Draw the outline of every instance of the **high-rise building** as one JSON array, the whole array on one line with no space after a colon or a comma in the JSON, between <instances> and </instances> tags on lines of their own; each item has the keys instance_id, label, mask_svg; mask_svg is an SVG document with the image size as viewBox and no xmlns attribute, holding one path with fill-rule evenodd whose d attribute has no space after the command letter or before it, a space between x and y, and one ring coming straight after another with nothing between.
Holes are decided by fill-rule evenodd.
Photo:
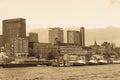
<instances>
[{"instance_id":1,"label":"high-rise building","mask_svg":"<svg viewBox=\"0 0 120 80\"><path fill-rule=\"evenodd\" d=\"M28 41L31 42L38 42L38 33L36 33L30 32L29 34Z\"/></svg>"},{"instance_id":2,"label":"high-rise building","mask_svg":"<svg viewBox=\"0 0 120 80\"><path fill-rule=\"evenodd\" d=\"M64 33L62 28L50 28L49 31L49 41L51 44L55 44L55 43L56 38L58 42L59 41L61 43L65 42L64 41Z\"/></svg>"},{"instance_id":3,"label":"high-rise building","mask_svg":"<svg viewBox=\"0 0 120 80\"><path fill-rule=\"evenodd\" d=\"M3 37L4 36L0 35L0 47L3 46Z\"/></svg>"},{"instance_id":4,"label":"high-rise building","mask_svg":"<svg viewBox=\"0 0 120 80\"><path fill-rule=\"evenodd\" d=\"M21 18L14 18L16 19L11 19L3 20L3 44L5 45L7 43L11 44L9 43L13 42L14 38L18 36L23 38L26 37L26 24L25 19Z\"/></svg>"},{"instance_id":5,"label":"high-rise building","mask_svg":"<svg viewBox=\"0 0 120 80\"><path fill-rule=\"evenodd\" d=\"M85 32L84 27L81 27L80 30L80 37L81 41L80 39L81 43L81 47L82 45L84 48L85 44Z\"/></svg>"},{"instance_id":6,"label":"high-rise building","mask_svg":"<svg viewBox=\"0 0 120 80\"><path fill-rule=\"evenodd\" d=\"M15 56L27 56L28 54L28 39L26 38L16 37L14 40L13 47L13 51L15 52L13 52Z\"/></svg>"},{"instance_id":7,"label":"high-rise building","mask_svg":"<svg viewBox=\"0 0 120 80\"><path fill-rule=\"evenodd\" d=\"M78 31L69 31L68 29L67 34L67 43L71 43L80 45L80 32Z\"/></svg>"}]
</instances>

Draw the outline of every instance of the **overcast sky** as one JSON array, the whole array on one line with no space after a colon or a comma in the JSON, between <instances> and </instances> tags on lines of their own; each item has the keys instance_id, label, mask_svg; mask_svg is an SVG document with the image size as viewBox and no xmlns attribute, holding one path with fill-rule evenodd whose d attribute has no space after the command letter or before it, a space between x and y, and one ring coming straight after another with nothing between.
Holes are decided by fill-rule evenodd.
<instances>
[{"instance_id":1,"label":"overcast sky","mask_svg":"<svg viewBox=\"0 0 120 80\"><path fill-rule=\"evenodd\" d=\"M87 29L101 28L105 28L109 26L114 26L119 28L120 26L120 0L0 0L0 29L2 26L2 20L7 19L20 17L21 18L25 18L27 23L27 32L31 31L33 29L37 29L43 27L70 27L74 26L78 27L83 26ZM88 36L87 34L86 36Z\"/></svg>"},{"instance_id":2,"label":"overcast sky","mask_svg":"<svg viewBox=\"0 0 120 80\"><path fill-rule=\"evenodd\" d=\"M84 26L88 28L102 27L106 27L110 25L119 26L120 24L120 7L119 0L0 0L0 21L4 20L2 19L14 18L19 17L26 18L28 27L30 30L30 28L41 27L58 26L62 27L71 26Z\"/></svg>"}]
</instances>

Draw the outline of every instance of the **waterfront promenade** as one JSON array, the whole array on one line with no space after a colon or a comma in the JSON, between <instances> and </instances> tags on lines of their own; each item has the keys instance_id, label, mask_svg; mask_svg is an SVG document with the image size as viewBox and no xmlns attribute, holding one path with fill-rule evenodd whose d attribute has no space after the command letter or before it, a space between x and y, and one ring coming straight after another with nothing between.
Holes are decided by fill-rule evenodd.
<instances>
[{"instance_id":1,"label":"waterfront promenade","mask_svg":"<svg viewBox=\"0 0 120 80\"><path fill-rule=\"evenodd\" d=\"M108 65L104 65L88 66L80 66L74 67L76 66L72 67L31 67L15 68L0 68L0 80L120 80L120 64L110 64Z\"/></svg>"}]
</instances>

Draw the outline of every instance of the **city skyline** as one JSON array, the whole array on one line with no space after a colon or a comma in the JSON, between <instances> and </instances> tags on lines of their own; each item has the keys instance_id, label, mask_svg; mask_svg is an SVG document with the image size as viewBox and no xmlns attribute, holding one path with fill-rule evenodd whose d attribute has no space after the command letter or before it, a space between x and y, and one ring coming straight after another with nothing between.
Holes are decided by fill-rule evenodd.
<instances>
[{"instance_id":1,"label":"city skyline","mask_svg":"<svg viewBox=\"0 0 120 80\"><path fill-rule=\"evenodd\" d=\"M116 46L120 46L120 40L119 36L120 32L120 28L109 26L111 27L104 28L100 28L90 29L86 29L86 26L85 29L85 41L87 46L92 45L93 45L95 40L96 40L98 44L100 44L107 41L112 43L116 43ZM37 32L39 37L39 40L41 43L44 42L42 43L47 42L48 44L49 41L48 36L48 32L49 28L41 28L37 29L34 29L30 31L33 32ZM79 28L81 27L65 27L67 28L63 28L64 32L64 42L67 43L67 30L74 30L79 31ZM44 34L45 35L42 34L43 32ZM110 34L105 34L108 33Z\"/></svg>"},{"instance_id":2,"label":"city skyline","mask_svg":"<svg viewBox=\"0 0 120 80\"><path fill-rule=\"evenodd\" d=\"M120 29L120 28L110 26L106 28L100 28L90 29L86 29L85 31L86 35L85 33L85 38L86 46L88 46L93 45L94 41L97 41L98 44L100 44L104 42L109 42L114 43L118 46L120 46L120 40L119 36L120 32L119 33ZM40 43L49 43L49 38L48 31L49 33L49 28L39 28L37 29L33 29L32 31L28 32L27 31L27 35L28 37L29 33L34 33L38 34L38 39ZM67 30L72 30L79 31L79 28L81 27L65 27L64 29L63 27L64 33L63 37L64 35L64 42L67 43ZM105 34L108 33L110 34ZM17 19L16 17L15 19ZM86 28L85 26L84 28ZM43 34L44 32L44 36Z\"/></svg>"},{"instance_id":3,"label":"city skyline","mask_svg":"<svg viewBox=\"0 0 120 80\"><path fill-rule=\"evenodd\" d=\"M98 79L99 80L120 80L120 67L119 69L120 63L120 0L0 0L0 80L58 80L90 80L90 79L94 80Z\"/></svg>"}]
</instances>

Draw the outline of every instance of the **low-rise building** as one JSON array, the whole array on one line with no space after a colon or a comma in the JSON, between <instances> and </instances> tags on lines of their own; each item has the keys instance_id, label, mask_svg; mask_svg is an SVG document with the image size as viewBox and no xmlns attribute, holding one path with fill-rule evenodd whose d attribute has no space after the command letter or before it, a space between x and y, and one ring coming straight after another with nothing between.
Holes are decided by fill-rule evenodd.
<instances>
[{"instance_id":1,"label":"low-rise building","mask_svg":"<svg viewBox=\"0 0 120 80\"><path fill-rule=\"evenodd\" d=\"M56 56L57 50L57 48L49 43L34 43L33 47L33 51L35 55L39 55L41 59L42 58L47 58L48 54L49 53L53 53L54 55L55 56Z\"/></svg>"},{"instance_id":2,"label":"low-rise building","mask_svg":"<svg viewBox=\"0 0 120 80\"><path fill-rule=\"evenodd\" d=\"M13 48L13 52L15 56L27 56L28 54L28 39L19 37L16 37L14 41L12 46Z\"/></svg>"}]
</instances>

